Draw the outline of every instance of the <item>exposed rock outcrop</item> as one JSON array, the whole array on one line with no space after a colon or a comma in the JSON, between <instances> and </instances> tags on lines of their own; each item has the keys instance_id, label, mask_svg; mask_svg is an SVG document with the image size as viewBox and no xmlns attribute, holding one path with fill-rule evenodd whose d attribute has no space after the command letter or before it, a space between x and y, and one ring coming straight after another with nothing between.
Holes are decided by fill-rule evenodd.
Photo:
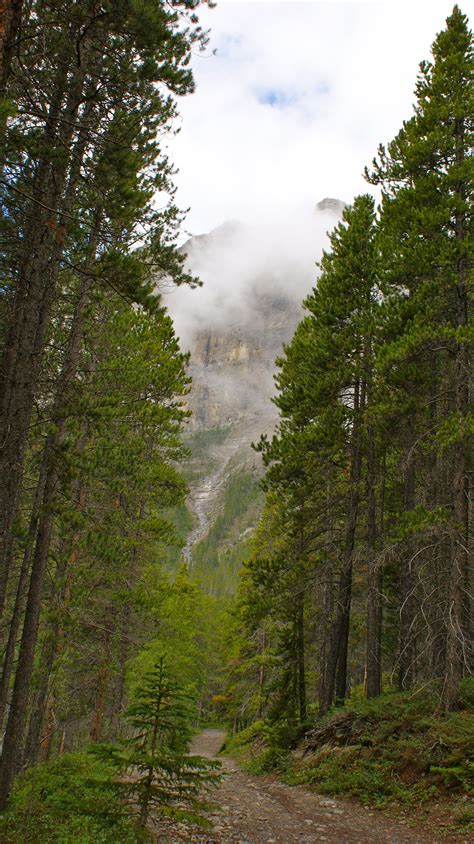
<instances>
[{"instance_id":1,"label":"exposed rock outcrop","mask_svg":"<svg viewBox=\"0 0 474 844\"><path fill-rule=\"evenodd\" d=\"M246 226L234 221L223 224L208 234L191 238L182 248L186 254L188 267L193 274L202 275L205 285L198 318L191 311L185 323L186 343L191 350L190 372L193 382L189 403L192 414L188 430L192 435L218 428L226 428L226 437L209 448L207 469L191 482L190 506L197 518L184 555L191 560L192 545L203 538L220 509L228 475L243 467L254 469L259 460L250 447L264 432L271 433L277 420L277 411L271 400L274 393L275 360L282 352L284 343L289 342L299 321L303 316L302 301L316 279L315 262L320 255L325 232L335 225L345 206L341 200L325 198L316 205L313 219L314 245L307 247L304 266L295 259L292 264L291 250L279 252L277 243L268 247L268 263L265 263L265 244L256 244ZM251 255L256 254L256 266L253 272ZM201 456L201 466L206 466L206 458ZM203 301L209 304L207 310L201 306Z\"/></svg>"}]
</instances>

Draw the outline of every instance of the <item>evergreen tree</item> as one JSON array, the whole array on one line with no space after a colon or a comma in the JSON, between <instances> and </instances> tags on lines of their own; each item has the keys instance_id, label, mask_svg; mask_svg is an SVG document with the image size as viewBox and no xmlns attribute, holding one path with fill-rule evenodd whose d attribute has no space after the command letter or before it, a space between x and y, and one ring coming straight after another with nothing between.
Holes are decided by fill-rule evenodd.
<instances>
[{"instance_id":1,"label":"evergreen tree","mask_svg":"<svg viewBox=\"0 0 474 844\"><path fill-rule=\"evenodd\" d=\"M88 325L88 344L92 344L97 361L91 374L89 356L85 355L82 366L83 379L69 407L67 448L62 451L63 468L60 489L67 507L54 506L55 530L63 549L57 565L58 586L47 597L51 607L49 620L57 624L62 615L75 617L72 628L64 631L55 648L48 648L50 664L40 663L38 682L44 697L34 702L29 734L30 759L37 747L47 701L59 682L66 682L65 699L57 715L64 730L83 706L90 719L90 736L98 741L107 729L119 731L125 703L126 662L156 629L142 595L142 579L150 568L156 580L156 587L164 588L157 564L163 547L175 539L172 526L162 512L181 500L187 488L174 464L185 455L179 432L187 413L180 401L188 382L184 369L185 359L180 353L169 317L157 308L153 314L114 303L115 314L107 301L103 315L106 323ZM69 682L75 683L67 668L69 660L83 666L84 694L69 697ZM132 647L132 630L139 617L144 632ZM60 650L66 663L55 679L54 664ZM63 606L56 611L57 589L64 591ZM90 650L99 650L100 658L90 664ZM67 535L73 525L73 536Z\"/></svg>"},{"instance_id":2,"label":"evergreen tree","mask_svg":"<svg viewBox=\"0 0 474 844\"><path fill-rule=\"evenodd\" d=\"M469 449L470 284L472 265L472 204L474 179L473 144L473 43L466 16L455 6L445 29L437 37L432 48L433 62L422 62L416 89L417 100L414 114L386 149L382 145L368 179L383 188L382 216L383 246L387 293L396 298L401 317L398 333L386 355L401 367L431 359L432 372L436 382L432 397L431 429L422 433L427 448L444 457L443 464L449 466L447 483L436 470L432 477L431 504L444 506L448 515L449 549L446 543L443 552L448 558L448 598L445 621L447 633L443 704L448 709L455 707L470 640L468 625L469 609L468 529L469 513L468 461Z\"/></svg>"},{"instance_id":3,"label":"evergreen tree","mask_svg":"<svg viewBox=\"0 0 474 844\"><path fill-rule=\"evenodd\" d=\"M244 629L254 631L254 646L241 648L242 659L233 688L249 695L245 683L258 662L258 638L266 623L271 639L288 624L285 590L290 583L307 594L307 583L315 584L313 614L320 623L305 623L304 650L310 661L318 655L318 693L320 713L345 698L349 685L363 681L369 698L381 692L383 666L395 676L401 689L442 680L442 705L447 711L457 705L460 680L470 669L470 572L468 568L470 436L469 382L470 352L470 283L472 267L472 35L457 5L433 44L433 62L422 62L414 114L387 149L381 147L368 180L383 187L382 204L377 222L371 197L358 197L330 238L330 250L323 255L319 283L305 303L308 311L278 364L276 403L281 415L275 438L259 443L266 467L267 510L257 532L258 544L246 566L240 610ZM295 651L274 649L275 660L265 681L268 689L280 681L281 665L294 672L298 661ZM298 513L302 515L303 546L295 555L294 539Z\"/></svg>"},{"instance_id":4,"label":"evergreen tree","mask_svg":"<svg viewBox=\"0 0 474 844\"><path fill-rule=\"evenodd\" d=\"M194 84L188 66L190 49L202 35L195 21L188 30L180 25L179 6L185 12L196 4L187 0L171 9L165 3L107 3L99 15L94 2L72 4L56 1L31 5L22 24L21 67L29 69L14 79L18 112L9 125L5 141L9 165L2 183L2 230L6 326L0 381L1 472L7 479L0 494L0 611L4 603L14 547L14 527L18 514L30 422L41 377L43 359L54 307L60 292L59 276L65 264L82 273L70 251L94 229L97 210L101 211L95 239L101 258L101 272L91 274L95 286L110 284L135 302L149 301L153 285L166 274L179 281L190 280L182 270L182 259L174 248L174 233L179 214L172 201L171 165L161 149L158 134L168 131L176 109L173 96L191 92ZM158 189L171 198L164 212L154 209L153 198ZM138 238L146 245L147 260L129 255ZM47 31L49 51L40 49Z\"/></svg>"},{"instance_id":5,"label":"evergreen tree","mask_svg":"<svg viewBox=\"0 0 474 844\"><path fill-rule=\"evenodd\" d=\"M316 540L322 566L321 546L328 545L328 516L332 523L330 531L338 530L341 536L330 576L339 579L336 597L328 596L328 603L336 608L334 617L325 619L331 630L320 672L325 681L320 686L322 710L331 704L334 696L343 701L347 686L347 660L356 538L359 522L363 456L369 447L372 457L375 438L366 418L373 391L373 371L377 293L374 215L373 200L364 195L356 199L353 207L344 212L343 221L330 236L332 251L324 254L321 264L322 273L317 287L305 303L309 313L299 326L291 343L285 350L276 382L280 392L275 400L282 417L277 435L271 444L264 439L260 446L269 469L265 481L267 487L277 490L289 513L300 511L306 524L299 532L302 538L310 520L310 543L314 549ZM374 691L380 690L380 587L374 584L370 618L371 644L369 649L374 667ZM334 475L334 466L338 466L338 501L332 500L328 513L327 480ZM369 507L372 560L375 553L374 504ZM307 500L311 503L302 510L301 504Z\"/></svg>"},{"instance_id":6,"label":"evergreen tree","mask_svg":"<svg viewBox=\"0 0 474 844\"><path fill-rule=\"evenodd\" d=\"M2 318L3 354L0 379L1 472L6 479L0 494L0 613L7 607L7 639L2 682L2 707L6 703L19 632L23 626L0 768L0 806L6 805L13 775L21 760L48 563L55 545L64 496L79 504L87 486L72 457L71 440L77 435L79 465L89 458L84 437L98 433L86 418L76 427L69 422L84 383L92 387L91 371L101 358L102 348L87 346L88 326L101 324L100 302L118 297L145 314L160 309L153 290L164 276L178 283L195 281L185 273L174 242L180 215L173 203L172 168L160 145L162 133L170 131L176 111L175 97L194 90L189 61L192 45L206 41L193 10L198 4L192 0L173 3L104 3L99 13L95 2L71 4L53 0L29 4L23 9L22 38L13 45L19 57L1 92L18 105L4 133L5 167L2 182ZM131 459L147 454L149 475L129 506L130 521L148 508L152 484L174 502L184 489L166 459L179 456L176 439L184 414L176 409L165 382L152 373L151 381L139 385L138 405L145 409L142 417L114 419L116 437L126 431ZM184 390L168 360L175 358L179 370L183 363L169 323L160 320L162 374L177 392ZM70 591L65 549L57 575L66 599ZM153 205L157 189L169 197L164 212ZM28 732L35 746L42 715ZM81 366L90 354L85 380L80 380ZM154 428L160 430L155 448L156 460L152 459ZM77 531L69 558L77 557ZM144 326L135 317L133 331L140 333ZM54 655L47 657L49 678ZM135 481L130 462L128 478ZM23 488L25 473L30 484Z\"/></svg>"},{"instance_id":7,"label":"evergreen tree","mask_svg":"<svg viewBox=\"0 0 474 844\"><path fill-rule=\"evenodd\" d=\"M161 657L135 693L135 701L128 711L127 719L135 734L127 741L128 748L125 754L126 771L131 767L136 773L127 787L127 792L138 805L140 828L145 829L151 808L155 808L158 814L172 810L179 816L179 808L188 805L195 809L200 806L199 798L203 790L217 784L219 780L217 769L220 763L187 754L191 735L191 724L190 699L167 670L165 658Z\"/></svg>"}]
</instances>

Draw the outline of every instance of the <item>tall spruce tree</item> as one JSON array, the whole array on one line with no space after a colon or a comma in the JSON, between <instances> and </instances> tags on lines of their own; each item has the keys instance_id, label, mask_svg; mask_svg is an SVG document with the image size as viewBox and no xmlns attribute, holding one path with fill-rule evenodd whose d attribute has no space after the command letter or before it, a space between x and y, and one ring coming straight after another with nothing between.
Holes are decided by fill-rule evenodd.
<instances>
[{"instance_id":1,"label":"tall spruce tree","mask_svg":"<svg viewBox=\"0 0 474 844\"><path fill-rule=\"evenodd\" d=\"M472 295L473 218L472 211L474 164L472 157L474 101L473 94L473 43L466 16L455 6L445 29L437 37L432 47L433 61L421 63L416 90L415 113L385 150L382 145L367 178L383 188L381 230L387 295L395 298L402 313L398 332L387 354L408 366L424 366L425 378L429 361L437 382L431 401L432 411L430 425L420 432L426 448L444 457L443 465L448 467L448 478L443 478L435 470L431 477L430 507L440 503L447 511L449 540L443 547L447 565L448 599L445 605L445 625L447 630L443 704L447 710L456 706L460 680L469 660L469 530L469 464L470 303ZM413 485L405 505L413 508L415 492ZM408 585L407 602L412 588Z\"/></svg>"},{"instance_id":2,"label":"tall spruce tree","mask_svg":"<svg viewBox=\"0 0 474 844\"><path fill-rule=\"evenodd\" d=\"M324 711L335 699L343 701L347 690L347 668L353 577L357 532L360 527L363 461L368 449L373 473L374 439L371 427L366 424L367 410L373 394L373 368L377 298L374 205L371 196L356 197L353 207L344 211L343 221L330 236L332 250L324 253L318 285L305 303L309 315L302 321L279 363L280 369L276 381L279 392L275 400L281 415L278 433L269 444L264 437L260 445L268 470L264 484L277 493L288 510L312 521L311 528L303 527L302 535L309 532L312 549L328 533L327 482L336 464L339 470L338 503L331 502L334 525L340 536L332 576L338 580L336 595L328 602L335 607L334 617L326 620L331 629L321 673L324 677L321 706ZM369 656L372 694L380 691L380 584L371 561L369 619L370 635ZM370 559L375 555L375 506L371 490L367 533L370 538ZM310 502L310 507L298 508L298 500Z\"/></svg>"},{"instance_id":3,"label":"tall spruce tree","mask_svg":"<svg viewBox=\"0 0 474 844\"><path fill-rule=\"evenodd\" d=\"M193 91L193 79L188 66L191 48L202 35L193 16L189 28L182 27L180 14L197 5L189 0L168 6L164 3L106 3L99 11L95 2L69 4L55 0L31 5L22 24L22 52L19 72L9 83L18 111L8 125L5 142L9 162L1 186L1 197L5 210L0 224L4 230L2 264L5 276L5 335L0 377L0 469L6 480L0 492L0 613L4 604L14 547L15 522L18 516L30 421L34 408L53 309L59 295L61 270L68 264L78 239L93 228L96 211L101 208L101 221L96 239L104 270L93 278L96 285L112 284L126 296L140 302L150 293L142 273L130 272L140 264L124 258L140 237L147 247L149 269L154 267L156 275L171 274L179 281L185 279L178 253L173 249L173 226L179 215L171 200L165 212L157 211L152 200L158 189L172 196L171 167L161 148L159 134L168 131L176 109L174 97ZM127 172L126 194L115 192L114 177L121 183Z\"/></svg>"},{"instance_id":4,"label":"tall spruce tree","mask_svg":"<svg viewBox=\"0 0 474 844\"><path fill-rule=\"evenodd\" d=\"M8 78L7 93L18 105L5 131L6 167L0 188L5 212L1 217L3 286L2 307L3 354L0 380L1 416L1 471L6 480L1 489L0 544L0 611L11 608L11 592L17 591L10 620L2 686L2 703L6 701L18 633L23 622L19 655L0 767L0 805L5 806L15 768L20 764L48 561L54 544L64 476L61 452L71 441L67 421L72 397L77 391L81 357L85 352L85 318L101 320L96 303L108 292L152 313L158 308L152 289L165 276L179 282L191 281L173 244L180 215L173 204L172 168L160 145L176 112L175 96L193 91L192 75L188 66L192 46L204 39L192 9L198 4L192 0L175 3L102 3L66 3L55 0L29 4L24 11L19 61ZM168 394L159 390L152 399L166 428L164 408ZM158 189L170 197L165 211L155 209L154 195ZM32 503L22 485L25 470L37 495ZM23 518L31 506L27 540L23 548ZM174 338L168 345L168 354L182 364ZM171 337L163 320L160 329L164 346ZM38 445L43 457L36 463L30 459ZM49 349L60 336L59 354ZM58 329L59 318L64 317L64 330ZM140 502L134 500L135 514L140 512ZM172 487L170 475L162 484ZM148 395L138 398L147 405ZM77 500L82 493L76 482ZM91 353L97 362L99 349Z\"/></svg>"}]
</instances>

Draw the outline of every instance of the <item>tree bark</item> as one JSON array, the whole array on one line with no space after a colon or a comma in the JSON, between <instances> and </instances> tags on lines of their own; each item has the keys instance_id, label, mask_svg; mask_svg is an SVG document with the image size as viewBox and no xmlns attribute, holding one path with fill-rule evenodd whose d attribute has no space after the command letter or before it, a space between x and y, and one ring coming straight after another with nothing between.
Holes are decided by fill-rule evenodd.
<instances>
[{"instance_id":1,"label":"tree bark","mask_svg":"<svg viewBox=\"0 0 474 844\"><path fill-rule=\"evenodd\" d=\"M23 755L23 737L26 723L28 703L40 615L45 571L48 558L54 518L54 501L57 485L56 459L58 447L61 443L65 432L65 419L64 412L71 383L77 369L81 346L84 316L91 282L86 276L81 283L70 334L69 343L57 389L53 414L56 428L47 438L44 450L42 470L46 478L44 488L41 515L39 521L32 567L17 669L0 764L0 811L6 806L16 766Z\"/></svg>"},{"instance_id":2,"label":"tree bark","mask_svg":"<svg viewBox=\"0 0 474 844\"><path fill-rule=\"evenodd\" d=\"M401 597L399 615L400 619L399 636L399 671L398 682L400 690L405 690L412 687L415 676L415 591L414 562L415 548L413 542L409 541L405 543L405 552L401 564L400 593ZM415 469L413 452L414 446L414 433L410 430L407 445L407 462L404 481L404 508L407 513L415 508Z\"/></svg>"},{"instance_id":3,"label":"tree bark","mask_svg":"<svg viewBox=\"0 0 474 844\"><path fill-rule=\"evenodd\" d=\"M328 671L331 643L331 626L334 608L333 603L334 576L333 523L332 505L330 492L331 486L328 482L326 497L326 548L327 560L323 574L323 591L321 621L319 627L320 651L319 660L318 698L320 716L325 714L331 702L328 693Z\"/></svg>"},{"instance_id":4,"label":"tree bark","mask_svg":"<svg viewBox=\"0 0 474 844\"><path fill-rule=\"evenodd\" d=\"M63 558L58 565L55 578L55 590L58 594L59 604L42 649L39 672L39 686L33 701L25 749L24 760L25 765L33 764L39 757L43 724L46 716L48 704L51 699L51 680L55 664L64 647L65 621L70 602L72 585L79 554L80 531L75 531L70 544L70 552L64 554ZM85 495L78 484L77 500L79 509L83 509L85 502Z\"/></svg>"},{"instance_id":5,"label":"tree bark","mask_svg":"<svg viewBox=\"0 0 474 844\"><path fill-rule=\"evenodd\" d=\"M14 661L15 652L24 611L25 597L25 592L32 562L46 479L47 465L43 459L40 471L30 519L29 528L18 581L15 602L12 616L8 630L8 635L2 669L2 674L0 682L0 731L3 726L6 706Z\"/></svg>"},{"instance_id":6,"label":"tree bark","mask_svg":"<svg viewBox=\"0 0 474 844\"><path fill-rule=\"evenodd\" d=\"M352 588L353 556L359 507L361 468L360 413L365 403L365 385L357 383L354 389L354 419L351 446L351 463L349 483L349 493L342 564L339 582L336 615L331 641L327 677L327 708L334 701L341 704L346 697L347 687L347 664Z\"/></svg>"},{"instance_id":7,"label":"tree bark","mask_svg":"<svg viewBox=\"0 0 474 844\"><path fill-rule=\"evenodd\" d=\"M8 83L11 71L12 60L18 35L20 31L22 14L23 0L0 0L0 100L6 96Z\"/></svg>"},{"instance_id":8,"label":"tree bark","mask_svg":"<svg viewBox=\"0 0 474 844\"><path fill-rule=\"evenodd\" d=\"M258 719L262 719L264 710L264 699L265 675L265 663L266 637L266 631L262 629L260 639L260 659L258 685L258 710L257 715Z\"/></svg>"},{"instance_id":9,"label":"tree bark","mask_svg":"<svg viewBox=\"0 0 474 844\"><path fill-rule=\"evenodd\" d=\"M30 423L52 307L56 296L56 286L66 238L66 218L73 206L88 135L82 123L75 142L71 144L78 125L78 110L82 99L85 79L85 67L81 64L76 70L64 108L62 104L67 82L67 66L61 67L56 86L56 92L45 133L45 149L55 145L70 149L69 156L60 157L61 165L51 166L46 157L39 169L35 193L41 200L41 207L31 209L31 217L24 240L26 254L19 269L18 284L0 374L1 406L0 437L1 449L0 472L5 480L0 489L0 617L3 611L11 560L14 524L17 517L20 498L25 454Z\"/></svg>"},{"instance_id":10,"label":"tree bark","mask_svg":"<svg viewBox=\"0 0 474 844\"><path fill-rule=\"evenodd\" d=\"M366 656L367 676L367 697L372 698L381 694L381 645L382 623L382 588L383 576L381 563L377 558L376 535L377 531L376 518L376 469L375 436L373 425L369 422L367 428L367 544L368 566L367 601L367 652ZM370 371L368 378L367 392L369 409L370 410L372 387L372 375Z\"/></svg>"},{"instance_id":11,"label":"tree bark","mask_svg":"<svg viewBox=\"0 0 474 844\"><path fill-rule=\"evenodd\" d=\"M469 599L465 592L469 579L468 535L469 531L469 487L467 468L467 451L469 446L466 433L455 442L451 456L453 471L452 500L453 526L447 623L447 656L442 699L444 709L449 712L458 706L459 686L463 675L464 665L468 660L467 651L471 646L467 626L470 622ZM457 261L457 282L455 288L455 303L456 327L464 331L464 338L455 342L454 380L455 398L455 410L462 426L470 409L469 392L470 361L468 341L465 335L469 320L468 275L468 259L463 249L468 233L466 227L466 214L463 210L456 213L455 234L459 250ZM456 118L456 163L459 167L464 162L466 145L464 118ZM466 183L460 183L457 192L460 199L466 203Z\"/></svg>"},{"instance_id":12,"label":"tree bark","mask_svg":"<svg viewBox=\"0 0 474 844\"><path fill-rule=\"evenodd\" d=\"M297 618L297 648L298 670L298 691L299 713L301 723L305 723L307 714L306 693L305 656L305 640L304 617L304 594L302 591L298 597Z\"/></svg>"},{"instance_id":13,"label":"tree bark","mask_svg":"<svg viewBox=\"0 0 474 844\"><path fill-rule=\"evenodd\" d=\"M97 742L101 738L106 699L109 684L110 674L110 666L108 662L101 667L98 675L96 700L91 724L90 735L91 741ZM108 650L108 641L107 648Z\"/></svg>"},{"instance_id":14,"label":"tree bark","mask_svg":"<svg viewBox=\"0 0 474 844\"><path fill-rule=\"evenodd\" d=\"M130 601L126 600L121 609L119 627L119 644L118 665L119 671L115 688L110 717L110 734L113 739L117 738L120 732L120 723L124 708L126 664L129 656L130 648L130 636L132 620L132 609ZM134 588L137 580L137 569L139 554L139 544L140 536L137 528L135 535L135 543L130 552L128 574L125 585L130 590ZM126 522L128 501L126 495L120 494L117 505L123 512L124 523ZM138 525L143 518L145 509L143 501L141 501L135 515Z\"/></svg>"}]
</instances>

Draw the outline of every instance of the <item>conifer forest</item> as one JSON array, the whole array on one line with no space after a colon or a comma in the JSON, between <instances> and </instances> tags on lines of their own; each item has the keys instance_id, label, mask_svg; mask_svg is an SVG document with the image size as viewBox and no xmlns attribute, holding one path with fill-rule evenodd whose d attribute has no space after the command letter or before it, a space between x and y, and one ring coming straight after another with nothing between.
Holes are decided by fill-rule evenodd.
<instances>
[{"instance_id":1,"label":"conifer forest","mask_svg":"<svg viewBox=\"0 0 474 844\"><path fill-rule=\"evenodd\" d=\"M431 54L421 55L411 107L397 133L359 164L367 188L328 212L327 237L291 323L284 298L246 304L246 323L257 323L257 307L271 311L264 338L281 317L283 333L270 355L274 378L269 399L254 372L248 339L235 344L219 316L209 315L209 333L189 347L181 340L167 296L178 287L179 301L197 302L207 289L186 254L206 248L206 239L182 237L187 225L176 189L172 146L182 102L195 96L194 60L212 61L213 3L194 0L0 0L0 841L6 844L132 844L136 842L251 844L306 842L467 842L474 829L474 685L471 475L473 421L471 399L474 148L473 40L467 15L458 5L446 7L444 28L431 34ZM252 388L220 388L221 417L205 380L213 362L222 379L228 365L254 379ZM242 420L252 401L258 402L251 426ZM282 289L292 287L291 269L284 267ZM234 237L218 228L211 238Z\"/></svg>"}]
</instances>

